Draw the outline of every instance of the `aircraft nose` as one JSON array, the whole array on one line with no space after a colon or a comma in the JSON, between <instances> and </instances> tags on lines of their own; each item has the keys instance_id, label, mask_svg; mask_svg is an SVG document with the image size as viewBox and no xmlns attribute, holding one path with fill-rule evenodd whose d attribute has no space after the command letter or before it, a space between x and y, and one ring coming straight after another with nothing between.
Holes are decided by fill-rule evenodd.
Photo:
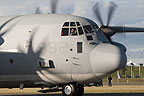
<instances>
[{"instance_id":1,"label":"aircraft nose","mask_svg":"<svg viewBox=\"0 0 144 96\"><path fill-rule=\"evenodd\" d=\"M114 45L110 44L102 44L98 45L96 48L95 47L92 51L90 55L91 64L92 70L96 75L96 73L101 74L108 74L112 72L117 71L117 70L125 67L127 60L127 58L125 52L120 48Z\"/></svg>"}]
</instances>

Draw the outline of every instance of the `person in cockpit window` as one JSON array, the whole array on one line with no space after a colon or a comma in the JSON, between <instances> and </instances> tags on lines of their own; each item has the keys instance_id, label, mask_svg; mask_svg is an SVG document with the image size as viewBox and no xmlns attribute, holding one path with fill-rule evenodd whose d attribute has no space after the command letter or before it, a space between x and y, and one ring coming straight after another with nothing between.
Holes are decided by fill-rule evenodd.
<instances>
[{"instance_id":1,"label":"person in cockpit window","mask_svg":"<svg viewBox=\"0 0 144 96\"><path fill-rule=\"evenodd\" d=\"M77 32L75 28L72 28L70 32L70 35L73 36L77 36Z\"/></svg>"}]
</instances>

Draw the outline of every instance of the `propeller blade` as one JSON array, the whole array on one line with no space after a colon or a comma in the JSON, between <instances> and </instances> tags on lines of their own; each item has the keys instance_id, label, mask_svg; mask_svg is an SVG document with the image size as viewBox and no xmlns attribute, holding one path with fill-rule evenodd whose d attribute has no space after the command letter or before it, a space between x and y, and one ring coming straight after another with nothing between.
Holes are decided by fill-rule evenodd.
<instances>
[{"instance_id":1,"label":"propeller blade","mask_svg":"<svg viewBox=\"0 0 144 96\"><path fill-rule=\"evenodd\" d=\"M17 23L16 23L12 25L1 33L0 36L0 47L4 42L4 40L2 36L6 34L12 30Z\"/></svg>"},{"instance_id":2,"label":"propeller blade","mask_svg":"<svg viewBox=\"0 0 144 96\"><path fill-rule=\"evenodd\" d=\"M4 38L3 40L2 36L8 33L8 31L9 33L11 29L12 31L13 27L18 23L16 23L12 25L7 29L5 30L1 33L0 34L0 47L4 42ZM15 17L14 17L10 19L3 23L0 27L0 30L1 32L4 27L5 26L10 22L15 19L21 16L17 16Z\"/></svg>"},{"instance_id":3,"label":"propeller blade","mask_svg":"<svg viewBox=\"0 0 144 96\"><path fill-rule=\"evenodd\" d=\"M51 11L53 14L56 13L57 4L58 0L51 0Z\"/></svg>"},{"instance_id":4,"label":"propeller blade","mask_svg":"<svg viewBox=\"0 0 144 96\"><path fill-rule=\"evenodd\" d=\"M118 26L111 26L110 28L116 33L120 33L131 32L129 33L136 32L144 32L144 28L136 27L126 27L122 26L124 27Z\"/></svg>"},{"instance_id":5,"label":"propeller blade","mask_svg":"<svg viewBox=\"0 0 144 96\"><path fill-rule=\"evenodd\" d=\"M107 21L107 25L108 27L110 23L112 19L112 18L117 6L115 3L111 2L110 1L110 5L108 9L109 9L108 14Z\"/></svg>"},{"instance_id":6,"label":"propeller blade","mask_svg":"<svg viewBox=\"0 0 144 96\"><path fill-rule=\"evenodd\" d=\"M40 7L37 7L36 12L35 10L35 14L42 14Z\"/></svg>"},{"instance_id":7,"label":"propeller blade","mask_svg":"<svg viewBox=\"0 0 144 96\"><path fill-rule=\"evenodd\" d=\"M1 33L0 36L1 37L12 30L17 23L16 23L12 25Z\"/></svg>"},{"instance_id":8,"label":"propeller blade","mask_svg":"<svg viewBox=\"0 0 144 96\"><path fill-rule=\"evenodd\" d=\"M124 37L125 35L125 33L140 32L144 32L144 28L132 27L116 26L109 26L111 27L107 26L104 26L100 27L100 28L105 35L108 39L109 40L111 41L111 37L117 33L123 33Z\"/></svg>"},{"instance_id":9,"label":"propeller blade","mask_svg":"<svg viewBox=\"0 0 144 96\"><path fill-rule=\"evenodd\" d=\"M101 17L102 17L100 13L99 7L99 3L96 3L93 8L94 14L96 18L101 25L102 26L104 26L104 24Z\"/></svg>"},{"instance_id":10,"label":"propeller blade","mask_svg":"<svg viewBox=\"0 0 144 96\"><path fill-rule=\"evenodd\" d=\"M0 32L4 27L6 25L13 20L21 16L17 16L15 17L14 17L10 19L3 23L0 27ZM3 33L3 35L4 35L4 34Z\"/></svg>"}]
</instances>

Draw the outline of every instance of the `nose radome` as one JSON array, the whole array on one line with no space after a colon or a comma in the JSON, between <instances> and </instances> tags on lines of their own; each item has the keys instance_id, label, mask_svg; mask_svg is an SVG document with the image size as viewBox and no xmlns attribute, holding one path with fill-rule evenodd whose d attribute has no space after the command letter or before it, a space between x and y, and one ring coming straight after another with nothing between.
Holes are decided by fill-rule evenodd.
<instances>
[{"instance_id":1,"label":"nose radome","mask_svg":"<svg viewBox=\"0 0 144 96\"><path fill-rule=\"evenodd\" d=\"M95 48L93 50L90 55L91 64L92 70L94 73L109 73L125 67L127 60L127 58L125 52L118 47L114 45L110 44L101 44L99 45Z\"/></svg>"}]
</instances>

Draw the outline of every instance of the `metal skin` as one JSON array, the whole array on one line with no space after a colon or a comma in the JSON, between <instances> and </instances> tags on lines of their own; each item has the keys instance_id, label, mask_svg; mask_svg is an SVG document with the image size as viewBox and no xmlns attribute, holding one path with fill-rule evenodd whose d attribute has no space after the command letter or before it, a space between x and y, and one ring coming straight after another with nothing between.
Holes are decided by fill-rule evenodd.
<instances>
[{"instance_id":1,"label":"metal skin","mask_svg":"<svg viewBox=\"0 0 144 96\"><path fill-rule=\"evenodd\" d=\"M61 36L61 32L64 22L80 22L82 26L87 25L93 25L98 26L93 22L86 18L69 15L63 15L49 14L45 15L39 14L34 15L27 15L19 17L14 19L4 26L4 28L0 31L2 32L8 28L15 24L11 30L5 35L1 36L4 41L0 48L0 87L9 88L19 87L21 83L24 84L24 87L37 87L46 86L50 87L55 85L59 86L73 82L78 82L76 83L82 84L89 83L102 78L108 74L116 71L120 69L125 67L126 63L126 55L124 50L119 46L111 44L106 38L103 33L100 29L96 29L92 36L93 36L94 40L90 41L87 40L85 34L77 36ZM83 49L82 53L77 53L77 42L82 42ZM0 17L0 26L5 22L14 17ZM53 65L49 65L49 60L53 61ZM44 62L44 66L40 66L43 64Z\"/></svg>"}]
</instances>

